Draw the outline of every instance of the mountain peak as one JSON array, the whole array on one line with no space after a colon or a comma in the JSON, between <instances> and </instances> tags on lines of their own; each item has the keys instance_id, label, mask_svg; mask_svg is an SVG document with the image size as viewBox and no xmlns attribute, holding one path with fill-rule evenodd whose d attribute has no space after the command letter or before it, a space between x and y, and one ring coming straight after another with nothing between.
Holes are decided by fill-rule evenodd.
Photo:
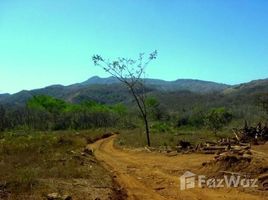
<instances>
[{"instance_id":1,"label":"mountain peak","mask_svg":"<svg viewBox=\"0 0 268 200\"><path fill-rule=\"evenodd\" d=\"M111 76L106 78L102 78L98 76L92 76L92 77L85 81L80 84L84 85L88 85L99 84L109 84L118 83L118 80L114 77Z\"/></svg>"},{"instance_id":2,"label":"mountain peak","mask_svg":"<svg viewBox=\"0 0 268 200\"><path fill-rule=\"evenodd\" d=\"M91 77L87 80L92 80L101 79L101 77L97 76L93 76Z\"/></svg>"}]
</instances>

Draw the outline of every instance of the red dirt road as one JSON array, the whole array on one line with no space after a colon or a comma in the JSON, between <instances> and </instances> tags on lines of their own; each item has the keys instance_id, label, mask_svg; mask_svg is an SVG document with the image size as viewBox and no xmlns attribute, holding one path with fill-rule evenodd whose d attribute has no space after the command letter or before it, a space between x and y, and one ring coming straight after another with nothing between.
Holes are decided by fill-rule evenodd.
<instances>
[{"instance_id":1,"label":"red dirt road","mask_svg":"<svg viewBox=\"0 0 268 200\"><path fill-rule=\"evenodd\" d=\"M175 200L242 200L259 200L268 199L267 197L263 195L243 192L241 190L234 188L219 188L215 189L209 188L198 188L181 191L180 188L179 178L184 172L188 170L197 174L200 168L202 163L213 158L213 156L200 154L179 155L170 157L159 153L150 153L132 150L124 150L116 148L113 144L116 136L113 136L108 138L100 140L95 143L90 145L94 152L94 154L99 161L103 162L104 166L113 173L118 183L125 189L130 200L162 200L166 199Z\"/></svg>"}]
</instances>

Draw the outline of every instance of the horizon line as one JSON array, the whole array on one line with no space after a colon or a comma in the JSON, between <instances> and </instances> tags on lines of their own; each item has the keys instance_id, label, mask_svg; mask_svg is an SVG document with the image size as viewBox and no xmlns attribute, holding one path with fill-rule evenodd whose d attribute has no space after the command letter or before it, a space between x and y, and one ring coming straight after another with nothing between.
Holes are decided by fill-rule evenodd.
<instances>
[{"instance_id":1,"label":"horizon line","mask_svg":"<svg viewBox=\"0 0 268 200\"><path fill-rule=\"evenodd\" d=\"M84 81L70 84L53 84L42 87L35 88L31 89L21 89L20 91L14 92L5 92L0 90L0 95L11 95L19 93L24 91L28 91L41 89L53 86L61 86L66 87L77 84L81 84L95 77L97 78L104 79L111 78L115 78L116 80L116 77L112 76L103 77L98 75L94 75ZM153 78L147 77L144 79L161 80L159 81L174 82L180 80L193 80L198 81L209 82L214 83L221 84L229 86L234 86L248 83L253 81L266 80L268 79L268 78L265 78L253 79L249 81L245 82L243 82L235 84L230 84L219 82L207 80L198 79L190 78L180 78L173 80L167 80L159 78Z\"/></svg>"}]
</instances>

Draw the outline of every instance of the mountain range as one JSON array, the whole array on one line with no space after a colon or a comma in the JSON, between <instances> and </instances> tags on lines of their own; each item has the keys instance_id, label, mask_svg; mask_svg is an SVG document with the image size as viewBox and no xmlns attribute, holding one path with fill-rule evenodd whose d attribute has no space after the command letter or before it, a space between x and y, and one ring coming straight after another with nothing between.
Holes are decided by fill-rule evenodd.
<instances>
[{"instance_id":1,"label":"mountain range","mask_svg":"<svg viewBox=\"0 0 268 200\"><path fill-rule=\"evenodd\" d=\"M74 84L68 86L58 85L52 85L44 88L31 90L24 90L14 94L0 94L0 104L13 105L24 105L29 99L35 95L48 95L57 98L76 103L86 100L94 100L103 103L111 104L116 103L130 101L129 94L126 88L114 77L102 78L94 76L83 82ZM183 98L187 94L196 98L217 95L219 95L225 98L235 98L247 95L249 96L256 95L260 93L268 93L268 79L255 80L250 82L237 85L230 85L214 82L190 79L180 79L173 81L166 81L158 79L145 79L145 82L151 93L161 98L167 98L176 95L175 96Z\"/></svg>"}]
</instances>

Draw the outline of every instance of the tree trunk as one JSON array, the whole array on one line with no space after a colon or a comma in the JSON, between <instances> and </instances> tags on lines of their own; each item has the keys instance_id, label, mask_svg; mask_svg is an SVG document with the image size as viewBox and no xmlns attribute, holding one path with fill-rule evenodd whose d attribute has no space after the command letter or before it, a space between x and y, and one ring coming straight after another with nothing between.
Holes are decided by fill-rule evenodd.
<instances>
[{"instance_id":1,"label":"tree trunk","mask_svg":"<svg viewBox=\"0 0 268 200\"><path fill-rule=\"evenodd\" d=\"M150 140L150 133L149 126L147 118L146 107L144 110L142 107L139 99L132 86L129 86L129 88L137 104L140 111L141 115L143 118L145 125L146 133L147 141L147 145L149 146L151 145ZM144 105L144 102L143 103Z\"/></svg>"},{"instance_id":2,"label":"tree trunk","mask_svg":"<svg viewBox=\"0 0 268 200\"><path fill-rule=\"evenodd\" d=\"M146 131L147 143L147 144L150 148L151 145L150 140L150 135L149 126L147 118L147 116L145 116L144 119Z\"/></svg>"}]
</instances>

